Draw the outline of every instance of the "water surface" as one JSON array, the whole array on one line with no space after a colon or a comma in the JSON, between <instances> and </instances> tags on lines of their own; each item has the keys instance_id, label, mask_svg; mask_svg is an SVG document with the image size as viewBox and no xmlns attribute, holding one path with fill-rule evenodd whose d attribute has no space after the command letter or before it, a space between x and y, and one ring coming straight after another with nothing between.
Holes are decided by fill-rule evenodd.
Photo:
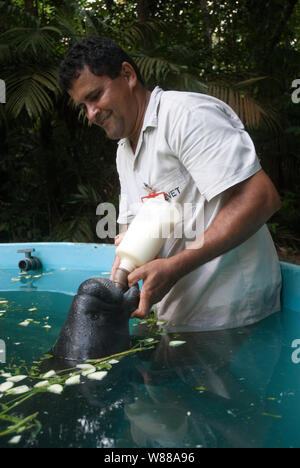
<instances>
[{"instance_id":1,"label":"water surface","mask_svg":"<svg viewBox=\"0 0 300 468\"><path fill-rule=\"evenodd\" d=\"M80 447L145 448L246 447L300 447L300 364L293 362L292 342L300 337L299 316L291 311L284 310L252 326L240 329L222 331L168 335L158 335L146 327L147 336L156 338L160 342L152 349L126 357L112 366L105 378L99 382L83 379L79 385L64 388L63 394L40 393L25 401L10 414L21 417L37 412L41 428L36 432L29 430L22 433L20 441L15 447ZM39 279L28 278L14 284L14 290L0 291L0 338L6 342L6 364L0 364L0 371L25 366L28 370L32 364L51 348L59 333L73 297L71 293L47 292ZM87 278L87 272L81 273L65 272L68 284L74 284L74 293L80 282ZM0 447L10 447L11 436L0 437ZM180 347L171 347L169 342L175 340L186 341ZM53 273L51 282L57 278L60 284L62 271ZM29 376L22 384L33 386ZM9 272L11 278L18 278L17 272ZM29 319L29 325L25 327L19 324ZM5 404L5 396L0 399L0 405ZM140 338L133 337L133 344ZM0 384L4 381L4 377L0 377Z\"/></svg>"}]
</instances>

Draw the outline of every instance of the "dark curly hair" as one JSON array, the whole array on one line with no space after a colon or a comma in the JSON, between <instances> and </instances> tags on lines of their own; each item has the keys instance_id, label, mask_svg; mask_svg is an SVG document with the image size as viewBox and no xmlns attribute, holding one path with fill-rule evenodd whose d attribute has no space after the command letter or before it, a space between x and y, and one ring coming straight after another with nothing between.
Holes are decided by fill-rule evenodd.
<instances>
[{"instance_id":1,"label":"dark curly hair","mask_svg":"<svg viewBox=\"0 0 300 468\"><path fill-rule=\"evenodd\" d=\"M122 63L125 61L131 64L137 75L138 80L144 85L139 69L133 60L119 45L109 38L97 36L89 36L81 41L76 43L68 52L64 60L61 62L58 75L58 82L61 89L64 91L70 90L72 80L78 78L84 67L88 66L91 72L98 76L108 75L111 78L116 78L120 74Z\"/></svg>"}]
</instances>

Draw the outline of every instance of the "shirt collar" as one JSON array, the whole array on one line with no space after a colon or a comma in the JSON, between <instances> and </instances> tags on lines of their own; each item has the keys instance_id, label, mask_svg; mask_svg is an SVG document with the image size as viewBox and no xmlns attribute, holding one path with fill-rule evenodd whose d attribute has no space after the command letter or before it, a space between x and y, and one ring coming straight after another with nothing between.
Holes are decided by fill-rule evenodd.
<instances>
[{"instance_id":1,"label":"shirt collar","mask_svg":"<svg viewBox=\"0 0 300 468\"><path fill-rule=\"evenodd\" d=\"M157 127L158 123L158 113L160 101L163 90L157 86L158 87L155 87L151 94L149 102L146 111L143 124L142 131L143 131L148 127Z\"/></svg>"},{"instance_id":2,"label":"shirt collar","mask_svg":"<svg viewBox=\"0 0 300 468\"><path fill-rule=\"evenodd\" d=\"M152 92L151 93L150 99L145 113L143 124L141 131L142 134L148 127L157 127L158 123L158 114L160 101L163 90L157 86L156 86ZM124 138L120 140L119 140L118 144L124 143L127 139L128 138Z\"/></svg>"}]
</instances>

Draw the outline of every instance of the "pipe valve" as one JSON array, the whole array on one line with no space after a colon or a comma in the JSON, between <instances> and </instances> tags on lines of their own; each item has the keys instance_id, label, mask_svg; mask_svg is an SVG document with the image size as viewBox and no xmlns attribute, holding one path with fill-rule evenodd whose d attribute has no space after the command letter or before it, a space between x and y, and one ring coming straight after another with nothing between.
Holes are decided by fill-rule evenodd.
<instances>
[{"instance_id":1,"label":"pipe valve","mask_svg":"<svg viewBox=\"0 0 300 468\"><path fill-rule=\"evenodd\" d=\"M28 249L21 249L16 252L21 253L25 253L25 258L21 260L20 261L18 265L21 271L38 270L42 268L42 265L40 260L36 257L32 257L30 254L36 250L34 248L30 248Z\"/></svg>"}]
</instances>

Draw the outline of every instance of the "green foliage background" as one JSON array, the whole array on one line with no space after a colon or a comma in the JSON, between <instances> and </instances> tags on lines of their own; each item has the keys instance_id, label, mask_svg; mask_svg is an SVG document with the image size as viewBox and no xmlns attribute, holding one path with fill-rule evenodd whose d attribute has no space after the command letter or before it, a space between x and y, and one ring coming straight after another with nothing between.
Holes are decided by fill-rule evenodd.
<instances>
[{"instance_id":1,"label":"green foliage background","mask_svg":"<svg viewBox=\"0 0 300 468\"><path fill-rule=\"evenodd\" d=\"M150 90L157 84L166 89L190 90L209 93L229 103L240 116L254 140L263 166L279 190L283 201L281 210L270 220L270 228L277 245L296 250L300 247L300 105L292 102L292 82L300 76L300 2L296 0L162 0L97 0L91 1L43 0L0 0L0 79L6 80L7 104L0 104L0 242L39 241L68 241L103 242L96 237L96 206L102 202L112 202L118 206L119 182L115 167L116 143L108 140L102 130L89 125L73 106L68 97L60 93L56 79L58 65L68 48L77 40L89 34L105 35L117 40L135 59Z\"/></svg>"}]
</instances>

